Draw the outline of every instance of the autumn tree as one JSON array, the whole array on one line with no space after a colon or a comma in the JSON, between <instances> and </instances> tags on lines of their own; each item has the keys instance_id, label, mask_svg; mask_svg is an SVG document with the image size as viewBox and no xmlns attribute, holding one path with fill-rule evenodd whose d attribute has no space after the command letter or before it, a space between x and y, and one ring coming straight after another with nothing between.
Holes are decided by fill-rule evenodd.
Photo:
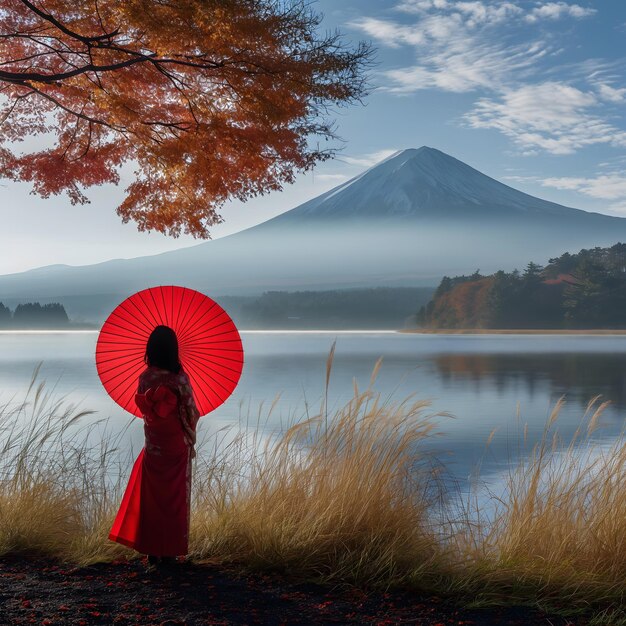
<instances>
[{"instance_id":1,"label":"autumn tree","mask_svg":"<svg viewBox=\"0 0 626 626\"><path fill-rule=\"evenodd\" d=\"M333 155L333 148L320 148L318 142L335 138L331 112L335 106L360 101L366 90L364 72L371 55L367 45L346 46L338 33L318 34L322 18L303 0L0 0L0 174L11 179L32 182L34 191L44 197L66 192L73 203L86 203L85 187L120 181L120 166L132 163L136 172L117 211L124 222L134 220L140 230L155 230L176 236L183 232L207 238L211 226L222 221L218 210L229 199L245 200L292 183L296 174ZM39 150L19 151L20 141L40 135Z\"/></svg>"},{"instance_id":2,"label":"autumn tree","mask_svg":"<svg viewBox=\"0 0 626 626\"><path fill-rule=\"evenodd\" d=\"M584 249L575 254L565 253L560 257L552 258L545 268L531 261L521 275L518 270L508 273L501 270L488 277L482 277L477 281L471 276L444 277L430 302L417 313L420 325L438 328L462 327L519 328L626 328L626 244L620 242L609 248Z\"/></svg>"}]
</instances>

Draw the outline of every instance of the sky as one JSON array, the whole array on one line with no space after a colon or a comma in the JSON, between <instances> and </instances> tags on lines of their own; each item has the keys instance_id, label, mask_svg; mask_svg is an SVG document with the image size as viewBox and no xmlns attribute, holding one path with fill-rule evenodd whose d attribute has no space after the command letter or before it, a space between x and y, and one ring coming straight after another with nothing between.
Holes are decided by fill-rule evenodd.
<instances>
[{"instance_id":1,"label":"sky","mask_svg":"<svg viewBox=\"0 0 626 626\"><path fill-rule=\"evenodd\" d=\"M285 189L244 203L232 202L220 210L226 222L212 229L213 238L222 237L266 220L340 184L398 150L425 145L438 148L493 177L520 190L571 207L626 217L626 1L612 0L578 2L509 0L320 0L313 5L325 15L321 28L343 31L347 42L370 41L376 49L375 64L370 71L371 91L365 102L335 111L339 153L335 160L321 164ZM139 233L133 223L122 224L115 211L131 178L131 171L123 171L120 185L89 188L89 205L72 206L66 195L44 199L31 194L29 184L0 180L0 275L52 264L79 265L157 253L202 243L186 235L175 239L156 233Z\"/></svg>"}]
</instances>

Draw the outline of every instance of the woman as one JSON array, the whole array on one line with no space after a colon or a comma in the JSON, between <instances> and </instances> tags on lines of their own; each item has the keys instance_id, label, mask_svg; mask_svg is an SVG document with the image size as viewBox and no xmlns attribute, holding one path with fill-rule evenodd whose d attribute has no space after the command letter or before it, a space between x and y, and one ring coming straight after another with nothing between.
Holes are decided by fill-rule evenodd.
<instances>
[{"instance_id":1,"label":"woman","mask_svg":"<svg viewBox=\"0 0 626 626\"><path fill-rule=\"evenodd\" d=\"M186 555L188 551L191 479L191 460L195 455L196 427L199 415L193 397L189 379L182 369L179 359L176 333L168 326L156 326L148 340L144 359L147 367L140 376L135 400L144 420L145 444L135 463L117 515L108 538L148 555L150 566L174 562L176 556Z\"/></svg>"}]
</instances>

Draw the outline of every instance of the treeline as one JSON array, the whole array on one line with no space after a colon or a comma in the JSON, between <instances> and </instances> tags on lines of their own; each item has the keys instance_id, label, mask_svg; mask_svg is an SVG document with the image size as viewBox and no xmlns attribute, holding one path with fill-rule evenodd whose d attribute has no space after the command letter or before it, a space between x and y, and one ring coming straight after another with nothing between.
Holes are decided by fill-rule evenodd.
<instances>
[{"instance_id":1,"label":"treeline","mask_svg":"<svg viewBox=\"0 0 626 626\"><path fill-rule=\"evenodd\" d=\"M311 329L325 328L340 329L363 328L392 329L414 325L415 321L415 302L427 303L432 295L433 288L380 288L315 291L269 291L256 298L248 300L240 305L236 314L237 320L244 328Z\"/></svg>"},{"instance_id":2,"label":"treeline","mask_svg":"<svg viewBox=\"0 0 626 626\"><path fill-rule=\"evenodd\" d=\"M69 325L69 319L63 305L59 303L51 303L42 305L38 302L21 304L17 305L13 312L6 306L0 302L0 328L57 328Z\"/></svg>"},{"instance_id":3,"label":"treeline","mask_svg":"<svg viewBox=\"0 0 626 626\"><path fill-rule=\"evenodd\" d=\"M491 328L495 329L534 328L574 329L597 328L626 328L626 244L619 243L609 248L582 249L578 254L565 253L559 257L551 259L545 268L531 261L522 273L517 270L509 273L501 271L485 276L478 271L468 276L444 277L430 302L420 308L417 318L419 326L431 328Z\"/></svg>"}]
</instances>

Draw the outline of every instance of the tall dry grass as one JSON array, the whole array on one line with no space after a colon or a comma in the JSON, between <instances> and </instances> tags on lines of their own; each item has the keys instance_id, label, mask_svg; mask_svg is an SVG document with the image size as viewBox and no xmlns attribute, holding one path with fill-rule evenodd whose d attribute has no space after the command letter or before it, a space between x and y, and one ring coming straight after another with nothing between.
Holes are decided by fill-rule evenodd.
<instances>
[{"instance_id":1,"label":"tall dry grass","mask_svg":"<svg viewBox=\"0 0 626 626\"><path fill-rule=\"evenodd\" d=\"M428 402L408 400L398 404L384 401L369 389L361 391L355 388L353 400L329 416L325 402L319 413L288 429L276 439L261 444L254 438L246 447L241 439L232 443L233 449L226 449L219 463L199 472L192 532L192 554L199 558L216 556L331 580L385 585L408 581L419 573L425 583L441 570L444 553L429 513L440 500L440 488L422 446L433 434L433 416L426 413Z\"/></svg>"},{"instance_id":2,"label":"tall dry grass","mask_svg":"<svg viewBox=\"0 0 626 626\"><path fill-rule=\"evenodd\" d=\"M190 551L192 558L230 561L329 581L381 586L400 585L463 595L466 599L485 602L564 602L573 609L595 608L599 623L624 624L626 577L626 442L623 436L604 446L592 437L605 405L594 399L571 442L560 441L556 427L563 401L558 401L541 438L509 473L504 493L490 495L494 513L484 518L467 506L460 518L446 504L458 496L445 491L439 476L440 465L428 455L428 443L435 434L435 415L428 413L428 402L409 399L397 403L355 386L353 398L341 408L329 411L327 396L316 414L266 438L258 426L238 433L222 428L200 447L195 467ZM106 539L133 459L119 454L124 433L114 436L88 412L67 404L34 380L24 401L0 406L0 552L42 553L73 562L88 563L134 553Z\"/></svg>"},{"instance_id":3,"label":"tall dry grass","mask_svg":"<svg viewBox=\"0 0 626 626\"><path fill-rule=\"evenodd\" d=\"M0 555L10 553L39 553L81 563L110 559L123 553L121 547L106 541L121 485L112 484L110 478L119 441L124 433L115 436L106 432L106 420L83 421L93 415L92 411L82 410L46 388L37 378L38 367L23 400L16 402L14 398L0 406Z\"/></svg>"},{"instance_id":4,"label":"tall dry grass","mask_svg":"<svg viewBox=\"0 0 626 626\"><path fill-rule=\"evenodd\" d=\"M609 444L592 438L608 402L600 403L597 396L589 402L583 421L569 441L564 442L555 429L565 399L558 401L547 421L541 440L509 471L503 495L493 496L495 512L490 520L477 525L468 523L454 536L455 550L462 565L458 573L458 582L486 599L502 596L561 603L574 609L590 607L607 611L610 616L607 623L626 624L626 471L626 439L623 433Z\"/></svg>"}]
</instances>

